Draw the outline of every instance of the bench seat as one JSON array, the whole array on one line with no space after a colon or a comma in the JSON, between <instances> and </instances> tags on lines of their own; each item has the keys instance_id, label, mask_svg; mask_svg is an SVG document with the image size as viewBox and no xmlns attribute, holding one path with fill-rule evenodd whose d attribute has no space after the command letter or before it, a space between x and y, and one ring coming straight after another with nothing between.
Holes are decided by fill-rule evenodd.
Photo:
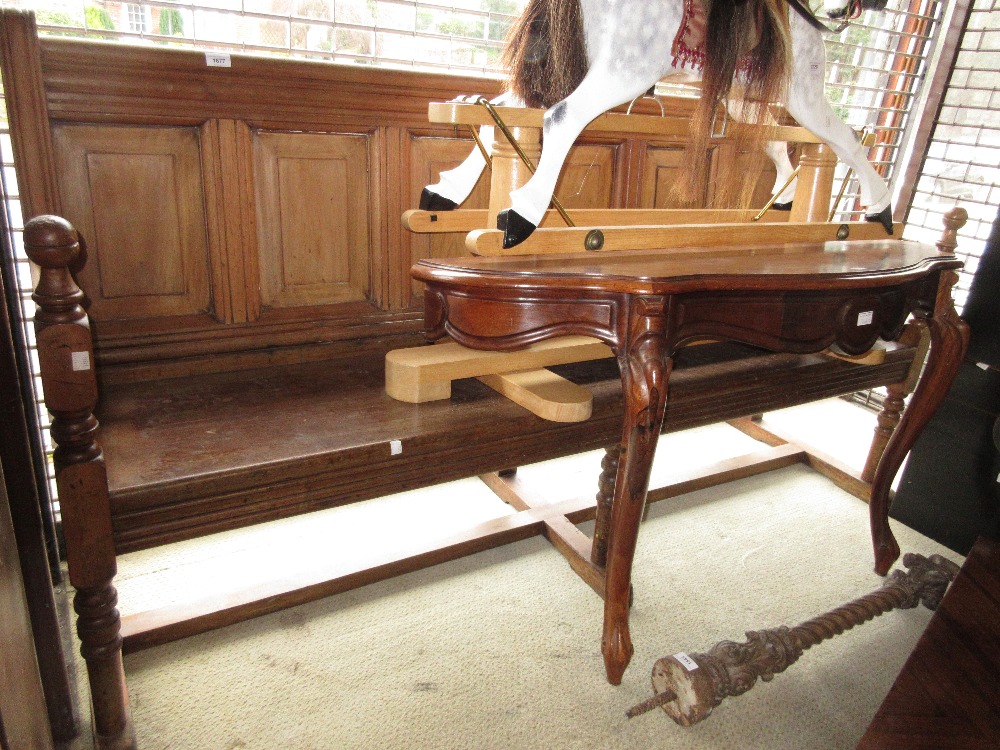
<instances>
[{"instance_id":1,"label":"bench seat","mask_svg":"<svg viewBox=\"0 0 1000 750\"><path fill-rule=\"evenodd\" d=\"M617 365L613 358L551 368L594 393L593 417L582 423L557 423L541 419L474 380L456 381L450 400L415 405L396 401L384 394L384 355L375 352L333 362L316 362L105 387L97 413L108 474L116 552L121 553L324 508L605 447L620 440L622 405ZM775 354L738 344L720 343L685 348L677 356L669 397L666 432L737 418L904 380L914 357L914 348L890 344L883 364L859 365L823 355ZM393 440L402 450L393 454Z\"/></svg>"}]
</instances>

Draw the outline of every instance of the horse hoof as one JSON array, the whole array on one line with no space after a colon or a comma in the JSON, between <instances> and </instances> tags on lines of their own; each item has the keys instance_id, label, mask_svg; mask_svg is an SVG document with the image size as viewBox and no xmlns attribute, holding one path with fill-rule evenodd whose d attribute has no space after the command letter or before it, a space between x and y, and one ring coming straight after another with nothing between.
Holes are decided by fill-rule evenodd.
<instances>
[{"instance_id":1,"label":"horse hoof","mask_svg":"<svg viewBox=\"0 0 1000 750\"><path fill-rule=\"evenodd\" d=\"M877 222L881 224L889 235L894 235L893 226L891 205L885 207L882 211L876 214L865 214L865 220L869 222Z\"/></svg>"},{"instance_id":2,"label":"horse hoof","mask_svg":"<svg viewBox=\"0 0 1000 750\"><path fill-rule=\"evenodd\" d=\"M427 211L450 211L456 209L458 204L426 188L422 190L419 202L419 209Z\"/></svg>"},{"instance_id":3,"label":"horse hoof","mask_svg":"<svg viewBox=\"0 0 1000 750\"><path fill-rule=\"evenodd\" d=\"M789 201L785 202L776 202L772 204L771 209L778 211L791 211L793 206L793 201Z\"/></svg>"},{"instance_id":4,"label":"horse hoof","mask_svg":"<svg viewBox=\"0 0 1000 750\"><path fill-rule=\"evenodd\" d=\"M497 220L497 228L504 231L503 248L508 249L520 244L530 236L537 227L512 209L505 209L499 213Z\"/></svg>"}]
</instances>

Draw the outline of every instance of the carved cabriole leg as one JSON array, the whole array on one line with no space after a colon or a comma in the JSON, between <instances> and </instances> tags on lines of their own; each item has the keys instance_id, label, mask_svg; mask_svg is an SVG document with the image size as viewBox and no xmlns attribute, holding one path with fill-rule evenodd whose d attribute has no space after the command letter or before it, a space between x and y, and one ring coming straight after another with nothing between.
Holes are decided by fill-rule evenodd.
<instances>
[{"instance_id":1,"label":"carved cabriole leg","mask_svg":"<svg viewBox=\"0 0 1000 750\"><path fill-rule=\"evenodd\" d=\"M875 551L875 571L882 575L886 573L899 554L899 548L888 525L889 493L891 483L903 460L936 408L945 397L965 355L969 339L969 328L955 312L951 291L958 277L954 272L946 272L941 275L931 318L918 314L926 324L930 348L923 374L908 407L887 446L872 480L871 498L869 510L872 538ZM967 222L968 212L957 206L943 216L944 231L936 246L943 252L953 253L958 243L957 233Z\"/></svg>"},{"instance_id":2,"label":"carved cabriole leg","mask_svg":"<svg viewBox=\"0 0 1000 750\"><path fill-rule=\"evenodd\" d=\"M602 647L608 682L618 685L633 653L628 626L630 579L639 525L648 488L650 468L664 417L668 382L672 364L665 336L665 316L669 300L659 297L632 300L627 340L620 345L619 355L624 401L624 417L622 447L615 484L610 536L608 543L604 621Z\"/></svg>"},{"instance_id":3,"label":"carved cabriole leg","mask_svg":"<svg viewBox=\"0 0 1000 750\"><path fill-rule=\"evenodd\" d=\"M621 444L616 444L607 448L601 464L602 469L598 482L598 492L596 502L596 515L591 557L591 562L600 567L605 567L607 562L608 533L614 496L615 480L617 474L621 452Z\"/></svg>"},{"instance_id":4,"label":"carved cabriole leg","mask_svg":"<svg viewBox=\"0 0 1000 750\"><path fill-rule=\"evenodd\" d=\"M122 662L120 626L116 592L112 584L116 569L106 471L97 438L98 423L93 413L98 398L93 366L92 340L86 315L80 303L84 298L68 269L81 252L75 229L58 217L39 217L28 222L24 231L25 249L30 259L40 266L40 278L33 297L38 306L35 318L39 359L46 404L53 417L51 432L55 445L55 473L63 520L69 577L77 593L74 602L82 654L87 665L98 747L102 750L135 748Z\"/></svg>"},{"instance_id":5,"label":"carved cabriole leg","mask_svg":"<svg viewBox=\"0 0 1000 750\"><path fill-rule=\"evenodd\" d=\"M936 409L946 395L958 371L968 346L969 328L958 316L952 303L951 290L958 278L956 273L948 271L941 274L933 314L927 321L930 338L930 350L924 372L911 401L887 447L874 476L869 511L875 558L875 571L884 576L899 555L899 547L889 527L888 520L890 485L903 460Z\"/></svg>"}]
</instances>

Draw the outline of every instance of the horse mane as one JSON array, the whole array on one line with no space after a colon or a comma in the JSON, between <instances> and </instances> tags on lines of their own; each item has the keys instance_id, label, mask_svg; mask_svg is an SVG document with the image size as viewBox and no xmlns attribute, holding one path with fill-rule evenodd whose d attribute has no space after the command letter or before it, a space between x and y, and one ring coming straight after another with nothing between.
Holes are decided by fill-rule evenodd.
<instances>
[{"instance_id":1,"label":"horse mane","mask_svg":"<svg viewBox=\"0 0 1000 750\"><path fill-rule=\"evenodd\" d=\"M763 147L768 138L765 128L753 126L774 123L768 112L768 105L783 98L790 64L791 47L787 4L782 0L712 0L706 24L705 58L700 101L691 127L692 137L687 147L689 164L702 165L716 119L725 116L722 111L731 95L736 75L740 84L739 117L728 121L726 134L733 136L738 153L750 159L752 163L743 162L737 174L717 175L712 204L723 207L748 205L765 159ZM697 202L705 193L706 169L689 170L678 191L682 202Z\"/></svg>"},{"instance_id":2,"label":"horse mane","mask_svg":"<svg viewBox=\"0 0 1000 750\"><path fill-rule=\"evenodd\" d=\"M509 72L511 91L529 107L547 108L564 99L578 87L588 69L582 14L579 0L531 0L508 34L502 59Z\"/></svg>"}]
</instances>

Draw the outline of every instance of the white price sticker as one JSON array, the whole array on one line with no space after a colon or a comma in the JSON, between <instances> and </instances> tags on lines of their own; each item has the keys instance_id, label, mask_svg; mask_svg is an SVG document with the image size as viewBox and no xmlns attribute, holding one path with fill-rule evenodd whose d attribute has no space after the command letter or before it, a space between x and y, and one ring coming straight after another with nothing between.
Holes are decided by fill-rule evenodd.
<instances>
[{"instance_id":1,"label":"white price sticker","mask_svg":"<svg viewBox=\"0 0 1000 750\"><path fill-rule=\"evenodd\" d=\"M71 367L74 372L87 371L91 369L90 355L88 351L71 352Z\"/></svg>"},{"instance_id":2,"label":"white price sticker","mask_svg":"<svg viewBox=\"0 0 1000 750\"><path fill-rule=\"evenodd\" d=\"M860 312L857 319L857 327L871 325L873 321L874 312L872 311Z\"/></svg>"},{"instance_id":3,"label":"white price sticker","mask_svg":"<svg viewBox=\"0 0 1000 750\"><path fill-rule=\"evenodd\" d=\"M390 440L390 455L394 456L402 454L403 450L402 442L399 440Z\"/></svg>"},{"instance_id":4,"label":"white price sticker","mask_svg":"<svg viewBox=\"0 0 1000 750\"><path fill-rule=\"evenodd\" d=\"M231 67L231 56L227 53L206 53L206 65L210 67Z\"/></svg>"},{"instance_id":5,"label":"white price sticker","mask_svg":"<svg viewBox=\"0 0 1000 750\"><path fill-rule=\"evenodd\" d=\"M688 655L682 652L673 655L673 658L677 661L689 672L694 671L698 669L698 664Z\"/></svg>"}]
</instances>

